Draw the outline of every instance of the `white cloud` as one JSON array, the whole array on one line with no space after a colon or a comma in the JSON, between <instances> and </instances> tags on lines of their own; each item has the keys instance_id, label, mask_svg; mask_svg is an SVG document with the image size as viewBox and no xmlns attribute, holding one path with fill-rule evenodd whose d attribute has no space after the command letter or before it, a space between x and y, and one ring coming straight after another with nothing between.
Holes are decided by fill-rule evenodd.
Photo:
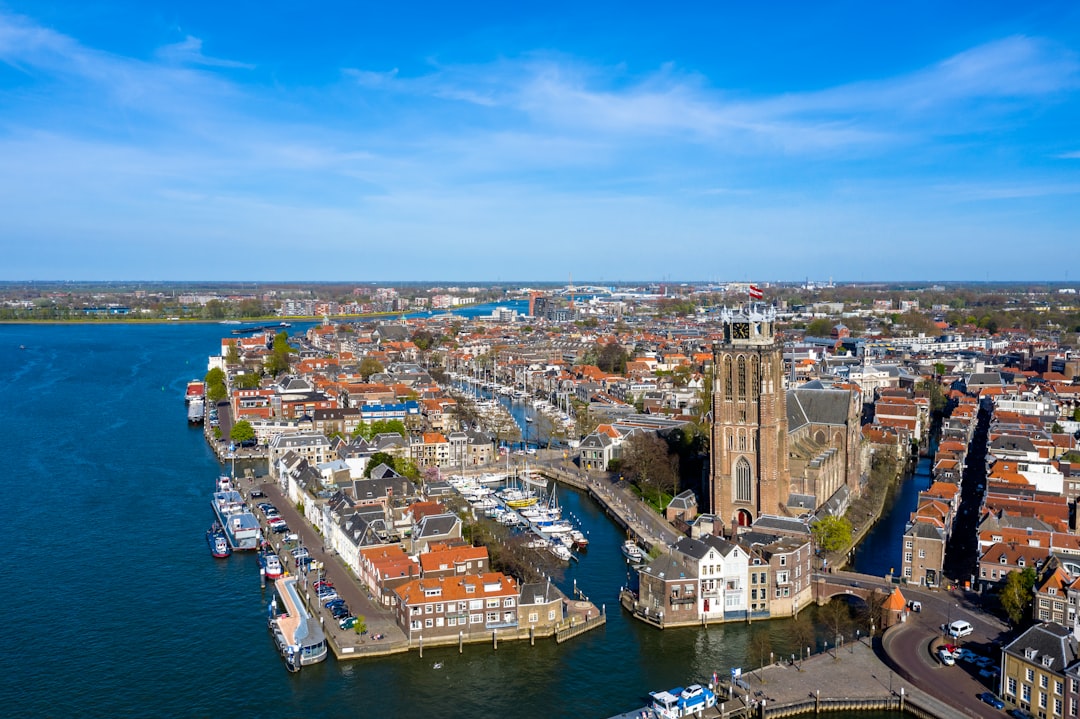
<instances>
[{"instance_id":1,"label":"white cloud","mask_svg":"<svg viewBox=\"0 0 1080 719\"><path fill-rule=\"evenodd\" d=\"M168 63L183 64L192 64L212 67L254 69L255 65L236 61L206 56L202 51L203 43L201 39L189 35L180 42L160 47L157 52L157 57Z\"/></svg>"}]
</instances>

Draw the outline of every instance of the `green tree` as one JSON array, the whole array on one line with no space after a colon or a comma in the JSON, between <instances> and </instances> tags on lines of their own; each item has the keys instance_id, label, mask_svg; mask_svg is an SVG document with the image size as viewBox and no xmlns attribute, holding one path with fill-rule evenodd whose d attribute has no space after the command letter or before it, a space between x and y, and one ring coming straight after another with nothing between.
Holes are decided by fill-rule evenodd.
<instances>
[{"instance_id":1,"label":"green tree","mask_svg":"<svg viewBox=\"0 0 1080 719\"><path fill-rule=\"evenodd\" d=\"M276 376L289 370L289 354L293 351L288 342L288 335L284 330L276 334L273 342L271 354L266 358L266 370L271 376Z\"/></svg>"},{"instance_id":2,"label":"green tree","mask_svg":"<svg viewBox=\"0 0 1080 719\"><path fill-rule=\"evenodd\" d=\"M844 517L826 516L814 523L811 530L815 543L819 548L827 552L837 551L849 545L852 539L852 527L849 521Z\"/></svg>"},{"instance_id":3,"label":"green tree","mask_svg":"<svg viewBox=\"0 0 1080 719\"><path fill-rule=\"evenodd\" d=\"M1076 407L1073 412L1072 417L1073 421L1080 422L1080 407Z\"/></svg>"},{"instance_id":4,"label":"green tree","mask_svg":"<svg viewBox=\"0 0 1080 719\"><path fill-rule=\"evenodd\" d=\"M1060 434L1064 432L1063 428L1058 422L1054 422L1051 428L1051 434Z\"/></svg>"},{"instance_id":5,"label":"green tree","mask_svg":"<svg viewBox=\"0 0 1080 719\"><path fill-rule=\"evenodd\" d=\"M234 385L239 388L244 389L257 389L260 385L261 379L260 375L254 372L246 372L235 375L234 379Z\"/></svg>"},{"instance_id":6,"label":"green tree","mask_svg":"<svg viewBox=\"0 0 1080 719\"><path fill-rule=\"evenodd\" d=\"M365 382L369 380L372 375L383 372L385 367L376 359L372 357L364 357L359 366L359 371Z\"/></svg>"},{"instance_id":7,"label":"green tree","mask_svg":"<svg viewBox=\"0 0 1080 719\"><path fill-rule=\"evenodd\" d=\"M358 615L354 624L353 628L357 635L362 635L367 632L367 628L366 617L363 615Z\"/></svg>"},{"instance_id":8,"label":"green tree","mask_svg":"<svg viewBox=\"0 0 1080 719\"><path fill-rule=\"evenodd\" d=\"M1021 571L1010 571L1007 575L999 596L1002 607L1013 624L1017 624L1029 614L1033 596L1033 590L1037 577L1035 569L1030 566Z\"/></svg>"},{"instance_id":9,"label":"green tree","mask_svg":"<svg viewBox=\"0 0 1080 719\"><path fill-rule=\"evenodd\" d=\"M230 439L237 443L253 441L255 438L255 432L250 422L245 420L241 420L232 425L230 432Z\"/></svg>"},{"instance_id":10,"label":"green tree","mask_svg":"<svg viewBox=\"0 0 1080 719\"><path fill-rule=\"evenodd\" d=\"M813 320L807 325L806 332L806 336L819 337L829 337L834 323L834 322L827 318L818 318Z\"/></svg>"},{"instance_id":11,"label":"green tree","mask_svg":"<svg viewBox=\"0 0 1080 719\"><path fill-rule=\"evenodd\" d=\"M264 316L265 310L261 302L253 299L247 299L240 302L237 312L240 317L251 318Z\"/></svg>"},{"instance_id":12,"label":"green tree","mask_svg":"<svg viewBox=\"0 0 1080 719\"><path fill-rule=\"evenodd\" d=\"M670 455L667 443L655 434L642 432L633 435L624 443L622 455L622 468L627 477L636 484L643 494L654 493L657 508L662 509L662 497L664 493L674 494L677 490L678 478L678 455Z\"/></svg>"},{"instance_id":13,"label":"green tree","mask_svg":"<svg viewBox=\"0 0 1080 719\"><path fill-rule=\"evenodd\" d=\"M214 299L207 302L203 309L203 315L208 319L216 319L214 320L224 319L226 315L226 305L220 300Z\"/></svg>"},{"instance_id":14,"label":"green tree","mask_svg":"<svg viewBox=\"0 0 1080 719\"><path fill-rule=\"evenodd\" d=\"M224 372L219 368L216 367L209 370L206 374L204 378L206 385L206 399L210 402L216 404L228 398Z\"/></svg>"},{"instance_id":15,"label":"green tree","mask_svg":"<svg viewBox=\"0 0 1080 719\"><path fill-rule=\"evenodd\" d=\"M370 477L373 470L381 464L385 464L389 467L394 468L395 464L395 457L385 452L377 452L370 457L363 473L365 477Z\"/></svg>"},{"instance_id":16,"label":"green tree","mask_svg":"<svg viewBox=\"0 0 1080 719\"><path fill-rule=\"evenodd\" d=\"M230 365L240 365L241 359L237 343L234 341L229 343L225 359L226 363Z\"/></svg>"}]
</instances>

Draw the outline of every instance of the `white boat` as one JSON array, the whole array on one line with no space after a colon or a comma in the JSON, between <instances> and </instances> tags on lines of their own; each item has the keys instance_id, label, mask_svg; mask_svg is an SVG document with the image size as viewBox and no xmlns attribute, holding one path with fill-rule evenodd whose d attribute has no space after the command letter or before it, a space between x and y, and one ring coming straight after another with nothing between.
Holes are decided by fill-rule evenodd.
<instances>
[{"instance_id":1,"label":"white boat","mask_svg":"<svg viewBox=\"0 0 1080 719\"><path fill-rule=\"evenodd\" d=\"M284 571L279 557L273 553L265 553L260 556L260 564L264 572L266 578L272 580L276 580L283 576Z\"/></svg>"},{"instance_id":2,"label":"white boat","mask_svg":"<svg viewBox=\"0 0 1080 719\"><path fill-rule=\"evenodd\" d=\"M254 516L247 508L240 493L234 490L213 492L212 507L218 519L224 530L229 543L234 550L254 550L258 548L261 532L258 522Z\"/></svg>"},{"instance_id":3,"label":"white boat","mask_svg":"<svg viewBox=\"0 0 1080 719\"><path fill-rule=\"evenodd\" d=\"M650 695L653 699L651 709L655 716L665 719L677 719L684 717L699 715L706 709L716 705L716 695L712 690L697 684L692 684L684 688L678 687L669 691L651 692Z\"/></svg>"},{"instance_id":4,"label":"white boat","mask_svg":"<svg viewBox=\"0 0 1080 719\"><path fill-rule=\"evenodd\" d=\"M300 598L295 577L287 577L275 583L276 594L284 606L285 612L278 614L277 609L277 598L271 602L268 626L278 648L284 658L289 671L299 671L302 666L314 664L325 660L328 652L325 637L317 618L309 613Z\"/></svg>"},{"instance_id":5,"label":"white boat","mask_svg":"<svg viewBox=\"0 0 1080 719\"><path fill-rule=\"evenodd\" d=\"M628 540L622 544L622 552L629 561L633 563L639 563L643 560L644 555L640 547L632 540Z\"/></svg>"},{"instance_id":6,"label":"white boat","mask_svg":"<svg viewBox=\"0 0 1080 719\"><path fill-rule=\"evenodd\" d=\"M548 550L557 558L563 561L570 561L572 557L572 552L563 545L564 544L552 542Z\"/></svg>"}]
</instances>

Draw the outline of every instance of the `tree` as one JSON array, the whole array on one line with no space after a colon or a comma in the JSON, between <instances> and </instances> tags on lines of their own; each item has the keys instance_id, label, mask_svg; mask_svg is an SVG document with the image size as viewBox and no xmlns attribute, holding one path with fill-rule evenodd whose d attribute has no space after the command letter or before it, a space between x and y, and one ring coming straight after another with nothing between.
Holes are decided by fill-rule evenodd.
<instances>
[{"instance_id":1,"label":"tree","mask_svg":"<svg viewBox=\"0 0 1080 719\"><path fill-rule=\"evenodd\" d=\"M358 615L354 624L353 628L357 635L364 635L367 631L366 617L363 615Z\"/></svg>"},{"instance_id":2,"label":"tree","mask_svg":"<svg viewBox=\"0 0 1080 719\"><path fill-rule=\"evenodd\" d=\"M1051 428L1051 434L1060 434L1064 432L1063 428L1058 422L1054 422Z\"/></svg>"},{"instance_id":3,"label":"tree","mask_svg":"<svg viewBox=\"0 0 1080 719\"><path fill-rule=\"evenodd\" d=\"M246 372L235 375L234 379L234 383L236 387L243 389L255 389L259 388L261 380L260 375L254 372Z\"/></svg>"},{"instance_id":4,"label":"tree","mask_svg":"<svg viewBox=\"0 0 1080 719\"><path fill-rule=\"evenodd\" d=\"M233 342L229 342L225 360L228 365L240 365L241 359L237 344L234 340Z\"/></svg>"},{"instance_id":5,"label":"tree","mask_svg":"<svg viewBox=\"0 0 1080 719\"><path fill-rule=\"evenodd\" d=\"M385 367L376 359L372 357L364 357L359 366L359 371L365 382L369 380L372 375L383 372Z\"/></svg>"},{"instance_id":6,"label":"tree","mask_svg":"<svg viewBox=\"0 0 1080 719\"><path fill-rule=\"evenodd\" d=\"M1073 421L1080 422L1080 407L1076 407L1073 412L1072 419L1073 417Z\"/></svg>"},{"instance_id":7,"label":"tree","mask_svg":"<svg viewBox=\"0 0 1080 719\"><path fill-rule=\"evenodd\" d=\"M1030 566L1021 571L1010 571L1007 575L999 596L1002 607L1014 625L1019 623L1024 617L1028 615L1033 597L1033 590L1037 577L1035 569Z\"/></svg>"},{"instance_id":8,"label":"tree","mask_svg":"<svg viewBox=\"0 0 1080 719\"><path fill-rule=\"evenodd\" d=\"M825 552L833 552L842 549L850 544L852 537L852 527L849 521L844 517L827 516L820 519L810 528L816 545Z\"/></svg>"},{"instance_id":9,"label":"tree","mask_svg":"<svg viewBox=\"0 0 1080 719\"><path fill-rule=\"evenodd\" d=\"M827 640L834 642L836 637L843 634L847 630L851 623L851 615L849 607L844 601L835 599L826 605L819 614L820 621L823 623L830 635Z\"/></svg>"},{"instance_id":10,"label":"tree","mask_svg":"<svg viewBox=\"0 0 1080 719\"><path fill-rule=\"evenodd\" d=\"M815 629L813 624L805 613L801 616L795 617L791 622L789 626L789 635L792 641L796 643L799 647L801 657L803 648L807 648L811 647L815 639Z\"/></svg>"},{"instance_id":11,"label":"tree","mask_svg":"<svg viewBox=\"0 0 1080 719\"><path fill-rule=\"evenodd\" d=\"M384 464L390 468L394 468L395 460L394 456L384 452L375 452L369 459L364 471L364 477L370 477L373 470L381 464Z\"/></svg>"},{"instance_id":12,"label":"tree","mask_svg":"<svg viewBox=\"0 0 1080 719\"><path fill-rule=\"evenodd\" d=\"M597 364L598 368L605 372L621 374L625 374L628 356L624 348L618 342L612 342L599 349L597 357Z\"/></svg>"},{"instance_id":13,"label":"tree","mask_svg":"<svg viewBox=\"0 0 1080 719\"><path fill-rule=\"evenodd\" d=\"M272 351L266 361L266 371L274 377L289 370L289 355L293 350L288 344L288 336L286 332L282 331L275 335L272 346Z\"/></svg>"},{"instance_id":14,"label":"tree","mask_svg":"<svg viewBox=\"0 0 1080 719\"><path fill-rule=\"evenodd\" d=\"M827 318L818 318L813 320L807 325L806 332L806 336L819 337L826 337L830 336L833 324L831 320Z\"/></svg>"},{"instance_id":15,"label":"tree","mask_svg":"<svg viewBox=\"0 0 1080 719\"><path fill-rule=\"evenodd\" d=\"M765 664L765 657L772 652L772 648L771 637L768 629L760 624L756 624L751 631L750 642L750 648L752 655L759 660L759 680L764 683L761 673L761 669Z\"/></svg>"},{"instance_id":16,"label":"tree","mask_svg":"<svg viewBox=\"0 0 1080 719\"><path fill-rule=\"evenodd\" d=\"M219 368L216 367L209 370L206 374L204 378L206 385L206 399L215 404L224 400L228 397L228 393L226 385L224 372Z\"/></svg>"},{"instance_id":17,"label":"tree","mask_svg":"<svg viewBox=\"0 0 1080 719\"><path fill-rule=\"evenodd\" d=\"M230 432L230 439L237 443L250 442L255 440L255 432L251 423L245 420L241 420L232 425Z\"/></svg>"},{"instance_id":18,"label":"tree","mask_svg":"<svg viewBox=\"0 0 1080 719\"><path fill-rule=\"evenodd\" d=\"M639 487L643 495L650 490L655 492L657 505L661 506L661 497L664 492L674 493L678 475L678 455L669 455L667 443L654 433L639 432L633 435L624 443L622 455L622 466L625 474Z\"/></svg>"}]
</instances>

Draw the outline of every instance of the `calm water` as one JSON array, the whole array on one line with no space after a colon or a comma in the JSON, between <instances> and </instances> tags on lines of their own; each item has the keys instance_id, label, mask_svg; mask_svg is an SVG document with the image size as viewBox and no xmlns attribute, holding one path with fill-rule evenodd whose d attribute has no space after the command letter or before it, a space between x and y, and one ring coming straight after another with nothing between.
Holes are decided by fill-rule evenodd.
<instances>
[{"instance_id":1,"label":"calm water","mask_svg":"<svg viewBox=\"0 0 1080 719\"><path fill-rule=\"evenodd\" d=\"M617 593L628 577L618 547L622 536L587 498L560 488L560 499L588 532L593 543L584 559L570 568L560 583L567 589L574 580L593 601L608 606L608 626L558 647L552 642L467 647L462 656L453 649L343 664L332 660L296 675L287 674L264 627L264 601L253 556L210 559L203 535L211 520L209 494L218 466L198 430L187 427L182 397L186 380L204 375L206 359L229 329L218 325L0 326L0 376L8 380L0 417L9 450L0 497L6 510L6 608L9 649L0 653L4 714L22 716L286 716L354 717L375 710L380 717L424 716L603 717L639 706L644 693L753 663L746 659L749 630L745 624L660 632L633 622L618 609ZM767 624L777 655L795 650L786 644L786 621Z\"/></svg>"}]
</instances>

